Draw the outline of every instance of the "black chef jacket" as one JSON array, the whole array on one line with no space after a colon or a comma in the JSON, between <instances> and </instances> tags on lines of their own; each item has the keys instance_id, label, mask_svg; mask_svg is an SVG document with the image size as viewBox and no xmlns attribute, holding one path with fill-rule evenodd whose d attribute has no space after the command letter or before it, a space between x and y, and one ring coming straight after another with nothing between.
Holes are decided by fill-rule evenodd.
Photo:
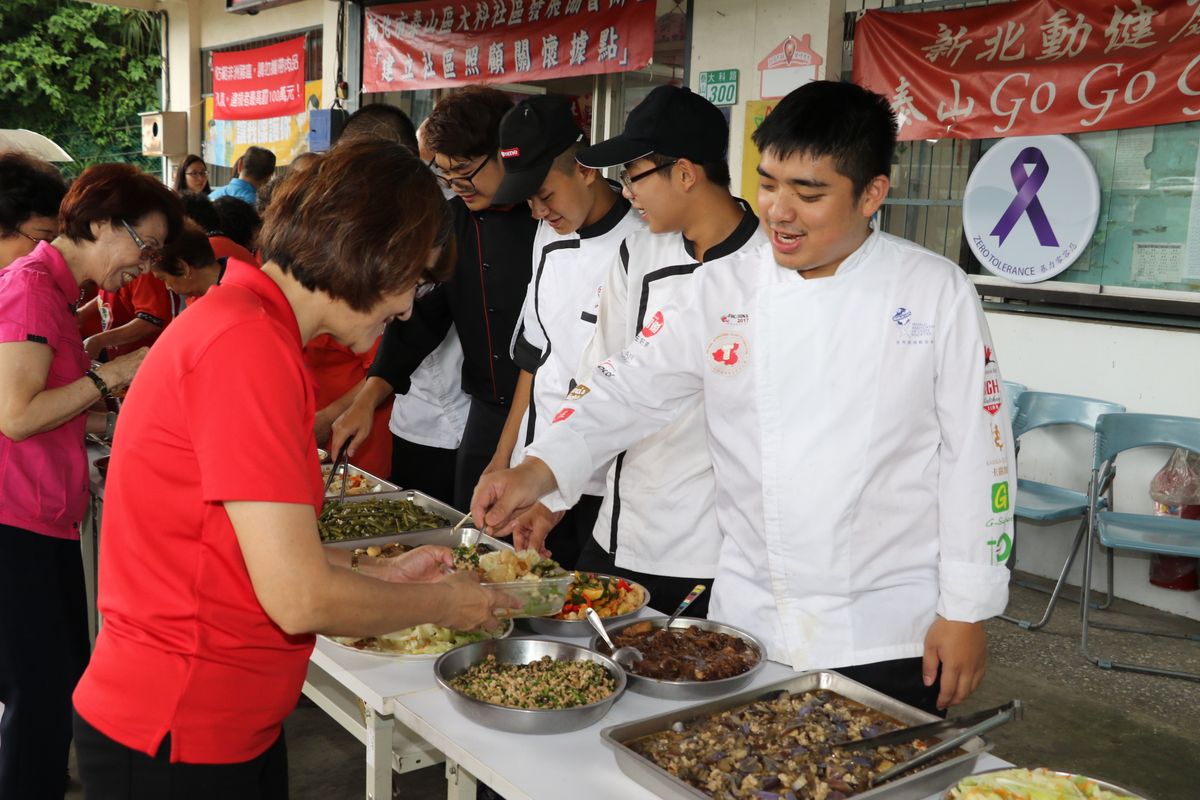
<instances>
[{"instance_id":1,"label":"black chef jacket","mask_svg":"<svg viewBox=\"0 0 1200 800\"><path fill-rule=\"evenodd\" d=\"M508 353L514 330L518 323L530 278L533 241L537 226L526 203L471 212L459 197L449 201L453 214L457 256L453 278L416 303L410 320L389 323L369 374L387 380L398 394L408 393L411 374L444 339L452 324L456 327L464 354L461 389L475 400L506 407L511 403L518 372Z\"/></svg>"}]
</instances>

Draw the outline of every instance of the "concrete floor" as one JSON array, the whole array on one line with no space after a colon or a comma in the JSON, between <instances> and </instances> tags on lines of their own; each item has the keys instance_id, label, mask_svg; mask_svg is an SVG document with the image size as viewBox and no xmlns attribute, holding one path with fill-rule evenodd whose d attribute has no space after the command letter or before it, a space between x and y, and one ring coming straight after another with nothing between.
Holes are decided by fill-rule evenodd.
<instances>
[{"instance_id":1,"label":"concrete floor","mask_svg":"<svg viewBox=\"0 0 1200 800\"><path fill-rule=\"evenodd\" d=\"M1085 662L1079 652L1078 605L1064 601L1047 628L1033 633L999 620L989 623L990 669L979 691L958 710L968 712L1020 697L1027 707L1024 721L994 731L995 755L1024 766L1043 766L1101 777L1156 800L1194 800L1200 796L1200 682L1099 669ZM316 708L303 702L286 722L292 800L357 800L363 797L363 753L361 745ZM1200 673L1200 642L1095 630L1093 652L1130 661L1149 660ZM1120 601L1100 619L1120 624L1140 624L1200 637L1200 623ZM397 797L415 800L445 798L444 768L440 765L396 777ZM1047 596L1014 585L1008 613L1026 619L1039 617ZM82 798L77 783L67 798ZM608 758L598 745L597 756Z\"/></svg>"}]
</instances>

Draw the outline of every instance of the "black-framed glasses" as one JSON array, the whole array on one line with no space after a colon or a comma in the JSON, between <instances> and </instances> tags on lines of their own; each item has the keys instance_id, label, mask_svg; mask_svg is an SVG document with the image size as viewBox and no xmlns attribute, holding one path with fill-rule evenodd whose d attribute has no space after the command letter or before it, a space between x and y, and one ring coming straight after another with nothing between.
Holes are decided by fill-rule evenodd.
<instances>
[{"instance_id":1,"label":"black-framed glasses","mask_svg":"<svg viewBox=\"0 0 1200 800\"><path fill-rule=\"evenodd\" d=\"M474 194L479 192L472 181L475 177L491 159L493 155L487 154L478 166L467 175L455 177L448 177L442 174L436 165L433 158L428 165L441 185L459 194Z\"/></svg>"},{"instance_id":2,"label":"black-framed glasses","mask_svg":"<svg viewBox=\"0 0 1200 800\"><path fill-rule=\"evenodd\" d=\"M619 172L618 177L625 189L632 193L634 192L633 184L649 176L665 169L668 169L677 163L679 159L672 159L670 161L635 175L631 175L628 171L622 168Z\"/></svg>"},{"instance_id":3,"label":"black-framed glasses","mask_svg":"<svg viewBox=\"0 0 1200 800\"><path fill-rule=\"evenodd\" d=\"M141 237L127 221L121 220L122 224L138 248L143 260L150 264L158 264L162 259L162 250L152 246L141 238Z\"/></svg>"},{"instance_id":4,"label":"black-framed glasses","mask_svg":"<svg viewBox=\"0 0 1200 800\"><path fill-rule=\"evenodd\" d=\"M208 172L205 168L200 170L192 170L185 172L185 176L200 176L207 177Z\"/></svg>"}]
</instances>

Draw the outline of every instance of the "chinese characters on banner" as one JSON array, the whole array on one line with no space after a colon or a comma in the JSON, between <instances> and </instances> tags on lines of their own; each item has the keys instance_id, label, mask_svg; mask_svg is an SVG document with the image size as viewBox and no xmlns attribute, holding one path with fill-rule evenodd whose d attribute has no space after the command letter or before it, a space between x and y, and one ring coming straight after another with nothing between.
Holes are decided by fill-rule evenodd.
<instances>
[{"instance_id":1,"label":"chinese characters on banner","mask_svg":"<svg viewBox=\"0 0 1200 800\"><path fill-rule=\"evenodd\" d=\"M866 12L856 25L853 74L855 82L888 97L900 123L900 139L987 138L1128 128L1200 119L1200 0L1021 0L957 11L922 13Z\"/></svg>"},{"instance_id":2,"label":"chinese characters on banner","mask_svg":"<svg viewBox=\"0 0 1200 800\"><path fill-rule=\"evenodd\" d=\"M305 37L301 36L278 44L248 50L212 53L214 118L218 120L253 120L280 117L304 112L305 106L304 78L305 74Z\"/></svg>"},{"instance_id":3,"label":"chinese characters on banner","mask_svg":"<svg viewBox=\"0 0 1200 800\"><path fill-rule=\"evenodd\" d=\"M481 83L509 83L634 70L647 66L653 54L655 31L655 1L649 0L478 0L466 3L422 2L369 7L365 10L363 71L365 92L425 89Z\"/></svg>"}]
</instances>

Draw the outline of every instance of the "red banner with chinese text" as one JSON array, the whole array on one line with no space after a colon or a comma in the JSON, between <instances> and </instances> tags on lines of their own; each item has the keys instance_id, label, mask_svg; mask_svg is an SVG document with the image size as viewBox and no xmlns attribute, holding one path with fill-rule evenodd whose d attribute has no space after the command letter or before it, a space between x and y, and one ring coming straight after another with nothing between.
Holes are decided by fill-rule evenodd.
<instances>
[{"instance_id":1,"label":"red banner with chinese text","mask_svg":"<svg viewBox=\"0 0 1200 800\"><path fill-rule=\"evenodd\" d=\"M212 53L214 108L214 118L218 120L252 120L272 118L302 113L305 109L304 79L305 75L305 37L301 36L284 42L255 49Z\"/></svg>"},{"instance_id":2,"label":"red banner with chinese text","mask_svg":"<svg viewBox=\"0 0 1200 800\"><path fill-rule=\"evenodd\" d=\"M365 10L363 71L365 92L425 89L481 83L509 83L634 70L647 66L653 54L655 31L655 0L479 0L470 3L422 2L369 7Z\"/></svg>"},{"instance_id":3,"label":"red banner with chinese text","mask_svg":"<svg viewBox=\"0 0 1200 800\"><path fill-rule=\"evenodd\" d=\"M915 13L869 11L857 22L854 41L853 75L855 82L888 97L900 123L900 139L986 138L1129 128L1200 119L1200 0L1018 0L1014 2L955 11Z\"/></svg>"}]
</instances>

